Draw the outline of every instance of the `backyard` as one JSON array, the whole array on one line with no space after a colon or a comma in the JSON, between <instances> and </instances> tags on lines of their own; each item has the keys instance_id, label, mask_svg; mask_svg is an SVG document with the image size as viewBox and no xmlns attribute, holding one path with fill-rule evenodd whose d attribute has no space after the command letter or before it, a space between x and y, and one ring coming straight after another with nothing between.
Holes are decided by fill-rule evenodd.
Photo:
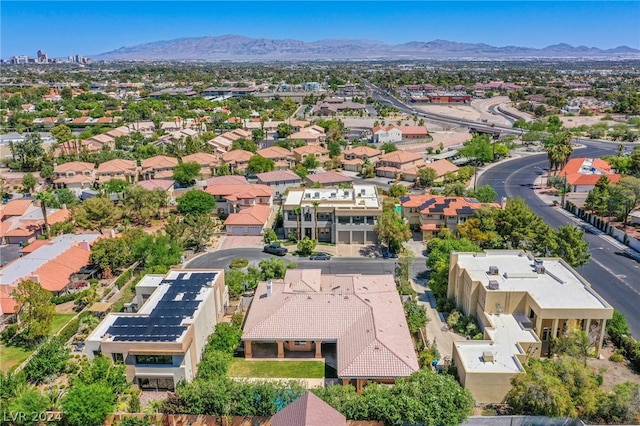
<instances>
[{"instance_id":1,"label":"backyard","mask_svg":"<svg viewBox=\"0 0 640 426\"><path fill-rule=\"evenodd\" d=\"M233 377L241 377L280 378L323 378L325 370L324 362L318 361L261 361L247 360L243 358L234 358L229 367L228 376Z\"/></svg>"}]
</instances>

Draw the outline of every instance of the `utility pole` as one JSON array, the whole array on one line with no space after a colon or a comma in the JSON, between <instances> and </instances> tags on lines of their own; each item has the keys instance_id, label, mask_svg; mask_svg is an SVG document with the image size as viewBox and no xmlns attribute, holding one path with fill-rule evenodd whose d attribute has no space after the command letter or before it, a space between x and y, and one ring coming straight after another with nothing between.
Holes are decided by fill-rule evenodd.
<instances>
[{"instance_id":1,"label":"utility pole","mask_svg":"<svg viewBox=\"0 0 640 426\"><path fill-rule=\"evenodd\" d=\"M563 176L563 182L561 202L561 206L564 210L565 202L565 195L567 191L567 186L566 171Z\"/></svg>"},{"instance_id":2,"label":"utility pole","mask_svg":"<svg viewBox=\"0 0 640 426\"><path fill-rule=\"evenodd\" d=\"M477 164L474 168L474 183L473 187L474 191L476 190L477 180L477 171L478 167Z\"/></svg>"}]
</instances>

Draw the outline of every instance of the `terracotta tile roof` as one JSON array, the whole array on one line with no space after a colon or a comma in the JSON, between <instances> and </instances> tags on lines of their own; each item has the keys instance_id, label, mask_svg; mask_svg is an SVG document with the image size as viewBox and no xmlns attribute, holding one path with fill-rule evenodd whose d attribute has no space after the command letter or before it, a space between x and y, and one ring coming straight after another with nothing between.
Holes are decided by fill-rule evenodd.
<instances>
[{"instance_id":1,"label":"terracotta tile roof","mask_svg":"<svg viewBox=\"0 0 640 426\"><path fill-rule=\"evenodd\" d=\"M299 155L308 154L328 154L329 152L328 150L320 146L314 145L306 145L293 149L294 153Z\"/></svg>"},{"instance_id":2,"label":"terracotta tile roof","mask_svg":"<svg viewBox=\"0 0 640 426\"><path fill-rule=\"evenodd\" d=\"M257 204L248 208L244 209L237 213L230 214L224 222L225 226L264 226L269 218L272 209L266 205Z\"/></svg>"},{"instance_id":3,"label":"terracotta tile roof","mask_svg":"<svg viewBox=\"0 0 640 426\"><path fill-rule=\"evenodd\" d=\"M435 170L438 177L444 176L447 173L452 172L456 172L460 169L457 166L445 159L441 159L431 163L427 163L425 167Z\"/></svg>"},{"instance_id":4,"label":"terracotta tile roof","mask_svg":"<svg viewBox=\"0 0 640 426\"><path fill-rule=\"evenodd\" d=\"M277 146L273 146L271 147L265 148L257 151L257 155L259 155L265 158L273 159L280 158L289 158L294 159L291 151L281 147Z\"/></svg>"},{"instance_id":5,"label":"terracotta tile roof","mask_svg":"<svg viewBox=\"0 0 640 426\"><path fill-rule=\"evenodd\" d=\"M231 201L236 201L240 199L252 199L260 197L272 197L274 192L273 189L265 185L259 184L231 184L229 185L218 185L210 186L205 189L205 192L215 196L222 196Z\"/></svg>"},{"instance_id":6,"label":"terracotta tile roof","mask_svg":"<svg viewBox=\"0 0 640 426\"><path fill-rule=\"evenodd\" d=\"M205 183L206 187L217 185L231 185L244 184L248 184L248 182L244 176L234 175L224 176L212 177L206 180Z\"/></svg>"},{"instance_id":7,"label":"terracotta tile roof","mask_svg":"<svg viewBox=\"0 0 640 426\"><path fill-rule=\"evenodd\" d=\"M240 150L235 150L227 152L228 153L223 154L222 158L225 163L244 163L248 162L251 157L256 155L249 151L238 149Z\"/></svg>"},{"instance_id":8,"label":"terracotta tile roof","mask_svg":"<svg viewBox=\"0 0 640 426\"><path fill-rule=\"evenodd\" d=\"M90 250L86 250L79 246L73 246L58 256L34 271L33 275L37 276L42 287L52 292L59 292L68 284L72 275L78 272L81 268L89 263L90 254Z\"/></svg>"},{"instance_id":9,"label":"terracotta tile roof","mask_svg":"<svg viewBox=\"0 0 640 426\"><path fill-rule=\"evenodd\" d=\"M300 182L302 181L300 177L295 173L289 170L282 170L280 171L274 171L270 172L260 173L256 175L259 181L263 183L280 182L289 182L293 181Z\"/></svg>"},{"instance_id":10,"label":"terracotta tile roof","mask_svg":"<svg viewBox=\"0 0 640 426\"><path fill-rule=\"evenodd\" d=\"M0 206L0 217L8 217L19 216L23 215L32 204L34 202L30 199L18 199L9 201L7 204Z\"/></svg>"},{"instance_id":11,"label":"terracotta tile roof","mask_svg":"<svg viewBox=\"0 0 640 426\"><path fill-rule=\"evenodd\" d=\"M425 136L425 138L428 134L427 128L424 126L400 126L399 128L402 132L403 136L407 135L416 136Z\"/></svg>"},{"instance_id":12,"label":"terracotta tile roof","mask_svg":"<svg viewBox=\"0 0 640 426\"><path fill-rule=\"evenodd\" d=\"M422 155L402 150L398 150L393 152L381 155L379 158L379 161L393 162L402 164L410 162L417 161L422 159Z\"/></svg>"},{"instance_id":13,"label":"terracotta tile roof","mask_svg":"<svg viewBox=\"0 0 640 426\"><path fill-rule=\"evenodd\" d=\"M136 184L148 190L152 190L158 188L167 191L174 185L174 180L156 179L149 179L151 180L138 181Z\"/></svg>"},{"instance_id":14,"label":"terracotta tile roof","mask_svg":"<svg viewBox=\"0 0 640 426\"><path fill-rule=\"evenodd\" d=\"M343 155L351 155L349 154L355 155L359 157L366 157L368 158L377 156L382 154L382 151L378 149L366 146L359 146L343 151Z\"/></svg>"},{"instance_id":15,"label":"terracotta tile roof","mask_svg":"<svg viewBox=\"0 0 640 426\"><path fill-rule=\"evenodd\" d=\"M338 378L389 378L407 376L418 370L419 366L406 321L402 304L391 275L365 276L357 274L321 275L319 286L317 278L319 270L300 270L288 270L284 280L272 281L272 295L267 297L265 281L259 284L245 323L242 339L251 341L280 340L312 341L320 340L337 342L337 364Z\"/></svg>"},{"instance_id":16,"label":"terracotta tile roof","mask_svg":"<svg viewBox=\"0 0 640 426\"><path fill-rule=\"evenodd\" d=\"M389 132L391 130L396 129L400 129L400 127L393 124L389 124L389 125L385 127L380 125L373 127L373 133L375 133L381 130L385 132Z\"/></svg>"},{"instance_id":17,"label":"terracotta tile roof","mask_svg":"<svg viewBox=\"0 0 640 426\"><path fill-rule=\"evenodd\" d=\"M94 182L93 176L89 176L82 174L76 174L76 175L68 177L63 176L55 179L52 181L55 183L71 184L76 183L86 183L90 184Z\"/></svg>"},{"instance_id":18,"label":"terracotta tile roof","mask_svg":"<svg viewBox=\"0 0 640 426\"><path fill-rule=\"evenodd\" d=\"M582 185L589 186L596 184L602 175L606 175L611 183L617 183L621 179L621 175L611 172L611 166L605 161L598 158L594 159L586 158L575 158L568 161L564 168L560 171L559 176L566 176L567 182L574 186Z\"/></svg>"},{"instance_id":19,"label":"terracotta tile roof","mask_svg":"<svg viewBox=\"0 0 640 426\"><path fill-rule=\"evenodd\" d=\"M54 170L54 173L59 174L65 174L69 172L82 173L85 171L94 171L94 164L92 163L76 161L72 161L58 165Z\"/></svg>"},{"instance_id":20,"label":"terracotta tile roof","mask_svg":"<svg viewBox=\"0 0 640 426\"><path fill-rule=\"evenodd\" d=\"M22 248L19 252L25 254L31 253L36 250L42 246L50 243L50 241L48 240L35 240L34 242Z\"/></svg>"},{"instance_id":21,"label":"terracotta tile roof","mask_svg":"<svg viewBox=\"0 0 640 426\"><path fill-rule=\"evenodd\" d=\"M309 174L306 179L314 183L326 184L339 183L348 183L353 181L353 179L340 173L335 172L331 171L327 171L322 173Z\"/></svg>"},{"instance_id":22,"label":"terracotta tile roof","mask_svg":"<svg viewBox=\"0 0 640 426\"><path fill-rule=\"evenodd\" d=\"M175 168L178 164L177 158L160 155L149 158L142 161L142 170L153 170L169 168Z\"/></svg>"},{"instance_id":23,"label":"terracotta tile roof","mask_svg":"<svg viewBox=\"0 0 640 426\"><path fill-rule=\"evenodd\" d=\"M359 158L354 158L356 159L348 160L342 160L341 164L342 163L344 165L363 165L365 161Z\"/></svg>"},{"instance_id":24,"label":"terracotta tile roof","mask_svg":"<svg viewBox=\"0 0 640 426\"><path fill-rule=\"evenodd\" d=\"M113 159L100 164L97 169L97 174L121 173L130 174L134 174L136 170L137 166L135 161L131 160L121 159Z\"/></svg>"},{"instance_id":25,"label":"terracotta tile roof","mask_svg":"<svg viewBox=\"0 0 640 426\"><path fill-rule=\"evenodd\" d=\"M346 417L311 392L307 392L272 417L271 422L271 426L346 426Z\"/></svg>"},{"instance_id":26,"label":"terracotta tile roof","mask_svg":"<svg viewBox=\"0 0 640 426\"><path fill-rule=\"evenodd\" d=\"M220 163L220 159L215 155L208 153L199 152L183 157L182 160L185 163L189 162L193 162L197 163L202 166L206 166L217 165Z\"/></svg>"},{"instance_id":27,"label":"terracotta tile roof","mask_svg":"<svg viewBox=\"0 0 640 426\"><path fill-rule=\"evenodd\" d=\"M421 214L435 214L449 216L468 215L472 215L474 210L478 209L485 206L492 206L500 209L500 205L496 203L482 203L474 198L441 196L437 195L423 194L425 195L417 195L405 196L400 199L403 208L418 208Z\"/></svg>"},{"instance_id":28,"label":"terracotta tile roof","mask_svg":"<svg viewBox=\"0 0 640 426\"><path fill-rule=\"evenodd\" d=\"M424 231L437 231L441 229L442 228L441 225L430 223L428 224L424 224L420 226L420 229Z\"/></svg>"},{"instance_id":29,"label":"terracotta tile roof","mask_svg":"<svg viewBox=\"0 0 640 426\"><path fill-rule=\"evenodd\" d=\"M108 144L115 141L115 137L111 136L108 134L100 134L93 136L87 139L92 142L97 142L97 143L102 145L104 144Z\"/></svg>"},{"instance_id":30,"label":"terracotta tile roof","mask_svg":"<svg viewBox=\"0 0 640 426\"><path fill-rule=\"evenodd\" d=\"M11 293L15 287L7 286L0 286L0 314L4 315L16 313L18 309L18 305L15 300L11 297Z\"/></svg>"}]
</instances>

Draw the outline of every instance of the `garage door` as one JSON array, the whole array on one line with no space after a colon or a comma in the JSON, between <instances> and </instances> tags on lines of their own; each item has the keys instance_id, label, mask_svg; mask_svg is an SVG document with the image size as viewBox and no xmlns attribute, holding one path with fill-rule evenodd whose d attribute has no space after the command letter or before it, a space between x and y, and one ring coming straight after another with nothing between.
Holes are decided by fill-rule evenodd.
<instances>
[{"instance_id":1,"label":"garage door","mask_svg":"<svg viewBox=\"0 0 640 426\"><path fill-rule=\"evenodd\" d=\"M374 231L368 231L366 234L366 243L369 244L377 244L377 237Z\"/></svg>"},{"instance_id":2,"label":"garage door","mask_svg":"<svg viewBox=\"0 0 640 426\"><path fill-rule=\"evenodd\" d=\"M348 244L350 243L350 232L348 231L339 231L338 234L338 241L339 243Z\"/></svg>"},{"instance_id":3,"label":"garage door","mask_svg":"<svg viewBox=\"0 0 640 426\"><path fill-rule=\"evenodd\" d=\"M365 231L352 231L352 244L364 244L365 242Z\"/></svg>"}]
</instances>

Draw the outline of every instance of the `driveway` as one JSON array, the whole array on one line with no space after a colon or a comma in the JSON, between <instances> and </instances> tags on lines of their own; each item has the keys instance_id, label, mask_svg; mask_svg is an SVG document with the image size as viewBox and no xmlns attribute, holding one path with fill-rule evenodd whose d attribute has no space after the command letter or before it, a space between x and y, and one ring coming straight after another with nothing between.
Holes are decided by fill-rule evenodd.
<instances>
[{"instance_id":1,"label":"driveway","mask_svg":"<svg viewBox=\"0 0 640 426\"><path fill-rule=\"evenodd\" d=\"M219 249L226 249L246 247L252 247L250 248L260 247L263 245L263 241L262 236L230 236L228 235L224 237Z\"/></svg>"}]
</instances>

